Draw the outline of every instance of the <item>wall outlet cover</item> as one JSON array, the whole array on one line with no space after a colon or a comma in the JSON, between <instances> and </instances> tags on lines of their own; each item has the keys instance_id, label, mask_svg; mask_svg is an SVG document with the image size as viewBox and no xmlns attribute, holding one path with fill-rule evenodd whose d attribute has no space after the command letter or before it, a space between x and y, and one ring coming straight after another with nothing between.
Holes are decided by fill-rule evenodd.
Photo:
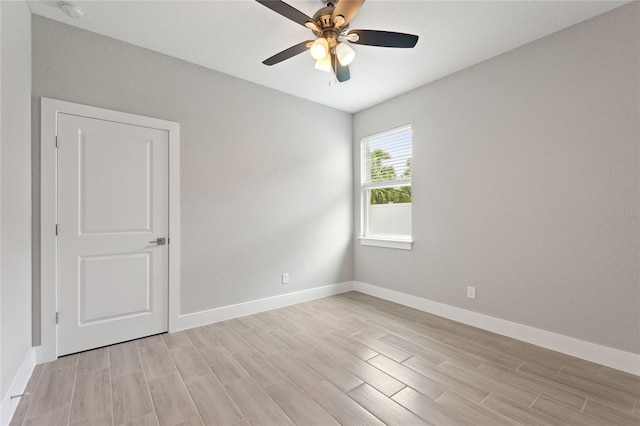
<instances>
[{"instance_id":1,"label":"wall outlet cover","mask_svg":"<svg viewBox=\"0 0 640 426\"><path fill-rule=\"evenodd\" d=\"M475 287L469 286L467 288L467 297L471 299L475 299L476 297L475 291Z\"/></svg>"}]
</instances>

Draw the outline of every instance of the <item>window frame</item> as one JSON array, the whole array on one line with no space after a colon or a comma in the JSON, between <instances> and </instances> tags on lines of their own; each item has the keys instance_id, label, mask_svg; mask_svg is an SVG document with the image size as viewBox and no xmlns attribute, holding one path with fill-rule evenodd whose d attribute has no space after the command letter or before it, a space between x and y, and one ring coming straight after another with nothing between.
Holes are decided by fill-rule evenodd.
<instances>
[{"instance_id":1,"label":"window frame","mask_svg":"<svg viewBox=\"0 0 640 426\"><path fill-rule=\"evenodd\" d=\"M413 242L413 228L411 223L411 235L377 235L369 233L369 221L370 191L376 189L389 188L412 187L412 177L390 181L368 182L369 165L367 164L369 160L369 142L372 140L408 130L411 132L411 159L413 156L413 130L411 124L407 124L396 127L363 137L360 142L360 201L361 205L360 232L358 239L363 246L369 246L411 250Z\"/></svg>"}]
</instances>

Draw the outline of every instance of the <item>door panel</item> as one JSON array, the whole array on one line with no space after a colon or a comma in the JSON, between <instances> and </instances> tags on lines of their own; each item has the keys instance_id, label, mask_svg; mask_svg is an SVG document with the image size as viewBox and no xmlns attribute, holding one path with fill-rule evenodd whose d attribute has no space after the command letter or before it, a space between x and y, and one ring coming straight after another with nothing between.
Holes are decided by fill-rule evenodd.
<instances>
[{"instance_id":1,"label":"door panel","mask_svg":"<svg viewBox=\"0 0 640 426\"><path fill-rule=\"evenodd\" d=\"M104 256L94 256L80 257L79 298L80 326L99 321L119 319L141 314L146 314L152 311L152 272L150 258L150 253L133 253Z\"/></svg>"},{"instance_id":2,"label":"door panel","mask_svg":"<svg viewBox=\"0 0 640 426\"><path fill-rule=\"evenodd\" d=\"M150 243L168 236L168 135L166 131L72 115L58 114L58 273L57 303L59 315L58 334L58 356L167 331L168 315L168 246Z\"/></svg>"},{"instance_id":3,"label":"door panel","mask_svg":"<svg viewBox=\"0 0 640 426\"><path fill-rule=\"evenodd\" d=\"M80 163L80 175L81 233L111 233L151 231L151 210L153 198L151 177L153 153L153 141L145 138L123 138L115 139L109 135L87 133L83 132L81 136L79 151Z\"/></svg>"}]
</instances>

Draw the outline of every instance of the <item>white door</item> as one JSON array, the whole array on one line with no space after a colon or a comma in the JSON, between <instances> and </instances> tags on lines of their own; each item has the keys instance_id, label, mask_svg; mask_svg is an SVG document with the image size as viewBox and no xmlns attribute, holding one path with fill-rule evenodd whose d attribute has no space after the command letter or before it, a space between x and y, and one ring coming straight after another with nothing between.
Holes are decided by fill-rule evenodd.
<instances>
[{"instance_id":1,"label":"white door","mask_svg":"<svg viewBox=\"0 0 640 426\"><path fill-rule=\"evenodd\" d=\"M58 356L167 331L168 327L168 131L59 113L57 117L58 134L57 185L58 207L58 257L57 264Z\"/></svg>"}]
</instances>

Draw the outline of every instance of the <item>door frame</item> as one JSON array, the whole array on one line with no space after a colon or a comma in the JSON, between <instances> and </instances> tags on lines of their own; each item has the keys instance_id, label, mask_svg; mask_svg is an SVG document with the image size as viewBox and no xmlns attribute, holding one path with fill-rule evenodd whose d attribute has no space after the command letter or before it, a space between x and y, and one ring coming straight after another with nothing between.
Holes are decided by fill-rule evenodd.
<instances>
[{"instance_id":1,"label":"door frame","mask_svg":"<svg viewBox=\"0 0 640 426\"><path fill-rule=\"evenodd\" d=\"M56 149L57 115L61 113L152 128L167 131L169 140L169 240L168 249L169 253L168 294L168 331L177 331L180 312L180 135L180 123L79 104L41 97L40 198L41 203L40 234L41 345L37 362L48 362L56 359L58 355L56 314L57 310L57 245L56 234L57 212L57 154Z\"/></svg>"}]
</instances>

